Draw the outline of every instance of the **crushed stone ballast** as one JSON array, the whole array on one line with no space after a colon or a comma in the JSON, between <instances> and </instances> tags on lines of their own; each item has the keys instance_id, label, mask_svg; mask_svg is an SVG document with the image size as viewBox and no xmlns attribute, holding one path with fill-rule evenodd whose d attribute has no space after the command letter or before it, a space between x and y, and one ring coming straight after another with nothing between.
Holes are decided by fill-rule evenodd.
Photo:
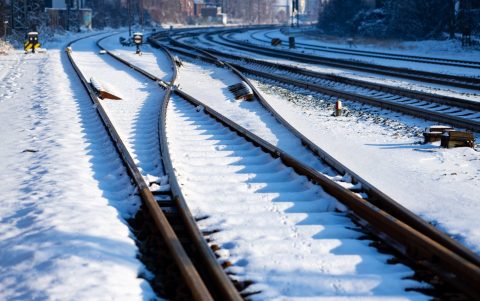
<instances>
[{"instance_id":1,"label":"crushed stone ballast","mask_svg":"<svg viewBox=\"0 0 480 301\"><path fill-rule=\"evenodd\" d=\"M362 183L360 190L366 189L367 199L388 211L394 212L397 217L405 221L415 228L431 237L438 239L438 242L460 254L475 263L474 270L478 269L478 256L426 223L422 220L383 194L356 174L352 173L349 169L341 164L332 157L319 148L291 126L266 103L253 87L257 96L261 101L275 117L283 123L302 140L302 144L306 145L337 170L344 174L350 174L354 178L354 182L358 182ZM215 57L197 49L199 53L190 54L194 57L201 58L219 66L227 66L227 68L235 71L240 77L248 82L242 75L231 66L224 62L217 60ZM444 276L448 279L448 271ZM457 282L458 286L462 287L462 284ZM468 291L468 287L465 289ZM434 270L439 270L435 268Z\"/></svg>"},{"instance_id":2,"label":"crushed stone ballast","mask_svg":"<svg viewBox=\"0 0 480 301\"><path fill-rule=\"evenodd\" d=\"M183 300L242 300L233 285L225 275L230 287L226 290L206 284L203 277L209 273L205 263L200 260L201 254L207 250L210 262L216 263L213 253L207 246L201 233L196 227L188 209L178 199L172 190L172 176L161 172L166 168L161 164L168 164L168 158L164 155L153 160L158 165L148 171L147 156L160 156L158 146L159 135L157 131L153 131L155 137L153 141L148 138L131 148L121 139L130 140L129 136L122 133L115 127L123 122L113 122L114 116L110 116L84 76L76 62L75 56L71 51L67 53L71 62L89 93L97 111L108 130L117 150L133 181L143 202L143 208L140 213L145 217L138 217L130 223L137 226L140 222L141 229L136 234L149 238L140 241L141 258L146 262L147 266L155 272L154 277L150 281L152 286L160 293L167 297ZM158 115L162 119L163 104L170 94L170 89L168 83L158 80L160 88L166 91L160 96L157 105L150 109L145 103L136 109L145 108L148 114L152 114L143 125L138 124L140 133L144 131L143 127L152 127L159 129ZM124 125L135 119L124 116ZM147 152L145 159L140 158L143 151ZM213 268L216 272L222 268L217 264L218 268ZM83 61L84 67L91 60ZM144 140L140 136L134 139ZM93 39L87 42L94 43Z\"/></svg>"}]
</instances>

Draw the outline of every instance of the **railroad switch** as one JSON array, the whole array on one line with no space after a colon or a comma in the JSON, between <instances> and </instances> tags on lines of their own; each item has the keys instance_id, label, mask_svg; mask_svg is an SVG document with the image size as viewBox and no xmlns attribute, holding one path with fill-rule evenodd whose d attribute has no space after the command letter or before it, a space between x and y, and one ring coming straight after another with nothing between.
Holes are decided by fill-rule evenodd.
<instances>
[{"instance_id":1,"label":"railroad switch","mask_svg":"<svg viewBox=\"0 0 480 301\"><path fill-rule=\"evenodd\" d=\"M100 99L108 99L121 100L121 98L115 95L106 89L106 87L105 89L101 83L92 77L91 76L90 83L90 84Z\"/></svg>"},{"instance_id":2,"label":"railroad switch","mask_svg":"<svg viewBox=\"0 0 480 301\"><path fill-rule=\"evenodd\" d=\"M242 81L242 82L232 85L228 86L228 90L233 93L234 97L238 100L240 99L249 100L253 100L254 95L252 90L248 84Z\"/></svg>"},{"instance_id":3,"label":"railroad switch","mask_svg":"<svg viewBox=\"0 0 480 301\"><path fill-rule=\"evenodd\" d=\"M429 143L439 141L441 142L441 147L447 148L462 147L474 147L475 139L473 133L466 131L459 131L450 126L437 125L426 128L423 134L424 138L424 143Z\"/></svg>"},{"instance_id":4,"label":"railroad switch","mask_svg":"<svg viewBox=\"0 0 480 301\"><path fill-rule=\"evenodd\" d=\"M278 38L273 38L271 41L271 45L273 46L277 46L281 44L281 40Z\"/></svg>"},{"instance_id":5,"label":"railroad switch","mask_svg":"<svg viewBox=\"0 0 480 301\"><path fill-rule=\"evenodd\" d=\"M35 54L35 49L39 48L40 46L39 40L38 37L38 32L30 32L27 34L27 38L24 44L24 49L25 53L29 53L28 52L31 48L33 54L34 52Z\"/></svg>"},{"instance_id":6,"label":"railroad switch","mask_svg":"<svg viewBox=\"0 0 480 301\"><path fill-rule=\"evenodd\" d=\"M179 68L183 66L183 63L179 57L175 56L174 57L174 61L177 67Z\"/></svg>"}]
</instances>

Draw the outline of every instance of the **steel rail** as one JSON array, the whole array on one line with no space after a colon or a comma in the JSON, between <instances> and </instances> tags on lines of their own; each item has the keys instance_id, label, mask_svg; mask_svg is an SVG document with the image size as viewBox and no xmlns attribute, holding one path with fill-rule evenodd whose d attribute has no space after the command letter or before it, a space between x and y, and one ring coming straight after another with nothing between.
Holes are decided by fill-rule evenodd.
<instances>
[{"instance_id":1,"label":"steel rail","mask_svg":"<svg viewBox=\"0 0 480 301\"><path fill-rule=\"evenodd\" d=\"M475 121L459 117L448 115L430 110L403 104L384 101L354 93L346 92L336 89L323 87L319 85L303 82L303 81L276 75L266 72L250 69L237 64L230 64L238 69L251 74L281 82L291 84L310 90L354 101L356 101L399 112L429 120L440 122L445 122L454 126L471 130L476 132L480 132L480 122Z\"/></svg>"},{"instance_id":2,"label":"steel rail","mask_svg":"<svg viewBox=\"0 0 480 301\"><path fill-rule=\"evenodd\" d=\"M475 285L480 279L480 260L479 256L438 230L386 195L335 159L308 139L287 122L263 99L254 86L251 86L259 100L282 123L301 139L304 144L338 171L350 174L356 182L361 183L369 196L369 202L359 198L350 191L308 167L303 165L285 154L286 162L297 166L292 166L297 172L317 181L327 191L349 207L352 211L377 229L379 237L384 239L382 233L386 234L394 240L403 244L399 246L387 241L387 243L412 260L440 274L446 281L451 283L461 290L476 298L480 298L480 292L476 291ZM249 84L248 79L232 66L228 64L209 57L204 57L193 54L191 55L218 65L224 65L230 68ZM233 127L237 127L239 134L247 134L254 141L258 141L258 137L230 121ZM272 155L276 154L281 157L282 151L267 143L266 150L270 150ZM377 213L394 223L400 223L400 228L385 221L381 221L382 217L374 217ZM197 100L194 104L204 106L207 112L212 110ZM334 188L338 186L347 191L339 192ZM439 265L443 268L434 267L428 260L435 265ZM352 194L356 200L351 199L348 193ZM370 212L364 206L368 207L374 212ZM429 257L427 261L423 257L425 256ZM360 205L355 201L359 201L363 205ZM451 272L455 275L452 279ZM459 269L457 264L463 267ZM225 117L218 117L225 120ZM467 273L463 268L468 269ZM422 254L419 259L418 254Z\"/></svg>"},{"instance_id":3,"label":"steel rail","mask_svg":"<svg viewBox=\"0 0 480 301\"><path fill-rule=\"evenodd\" d=\"M366 50L351 49L339 47L316 45L296 41L295 45L300 46L305 49L315 50L332 53L351 54L358 56L371 57L385 59L397 60L415 62L430 64L442 65L459 67L480 69L480 62L476 61L461 60L435 57L420 56L414 55L400 54ZM257 33L251 33L251 38L260 42L269 43L272 38L268 33L264 33L264 36L268 39L262 39L254 35ZM288 43L288 41L280 38L282 42ZM282 31L284 28L279 30Z\"/></svg>"},{"instance_id":4,"label":"steel rail","mask_svg":"<svg viewBox=\"0 0 480 301\"><path fill-rule=\"evenodd\" d=\"M480 279L480 267L418 231L369 202L362 199L352 192L324 175L313 169L304 165L286 153L230 120L211 108L182 91L175 90L176 94L197 106L202 106L205 112L224 124L241 136L261 148L275 158L280 158L284 164L295 170L298 174L303 175L314 183L319 185L327 192L349 208L353 213L376 229L375 235L408 258L423 266L435 271L448 281L472 297L480 298L480 294L476 289L475 285ZM383 236L388 235L388 240Z\"/></svg>"},{"instance_id":5,"label":"steel rail","mask_svg":"<svg viewBox=\"0 0 480 301\"><path fill-rule=\"evenodd\" d=\"M162 161L169 177L169 183L171 188L174 201L177 206L190 238L194 246L195 252L201 262L201 266L197 265L197 269L201 279L208 289L211 295L215 300L236 301L243 300L234 285L217 260L215 255L205 240L194 219L189 209L175 175L173 164L171 160L170 151L168 147L165 128L166 116L166 109L168 105L173 86L178 73L174 59L170 52L164 47L159 47L166 55L170 60L174 69L174 75L169 83L168 83L122 58L100 45L101 40L99 40L96 45L103 50L114 59L124 64L150 79L156 82L162 87L166 89L166 92L159 115L160 119L158 127Z\"/></svg>"},{"instance_id":6,"label":"steel rail","mask_svg":"<svg viewBox=\"0 0 480 301\"><path fill-rule=\"evenodd\" d=\"M450 75L396 67L390 67L351 60L328 58L316 55L312 55L297 53L293 53L289 51L271 49L256 45L234 40L234 42L225 37L225 33L217 35L223 42L215 40L210 36L217 33L214 32L206 34L206 38L215 43L232 48L245 50L251 52L267 55L273 57L283 58L299 62L324 65L378 74L430 83L476 90L480 90L480 78L469 77ZM231 33L231 31L226 33Z\"/></svg>"},{"instance_id":7,"label":"steel rail","mask_svg":"<svg viewBox=\"0 0 480 301\"><path fill-rule=\"evenodd\" d=\"M433 121L441 122L445 122L457 127L468 129L476 132L480 132L480 122L460 117L448 115L430 110L405 104L397 103L350 92L346 92L333 88L324 87L314 83L309 83L302 80L292 78L278 75L253 69L234 63L228 63L231 66L241 71L265 78L284 83L290 84L313 91L341 98L364 103L387 109ZM220 61L208 51L173 40L170 42L185 49L190 47L208 57L213 63L220 64L227 63ZM466 104L465 106L478 108L478 104ZM444 100L444 104L451 103L451 100ZM175 48L175 51L182 52L181 50ZM183 53L188 56L188 51Z\"/></svg>"},{"instance_id":8,"label":"steel rail","mask_svg":"<svg viewBox=\"0 0 480 301\"><path fill-rule=\"evenodd\" d=\"M332 74L322 73L294 66L260 60L212 49L208 49L196 46L198 48L206 51L218 57L223 57L231 59L265 66L265 67L272 68L307 76L315 78L327 80L379 91L394 94L405 97L428 101L437 103L476 111L480 111L480 102L459 98L434 94L425 92L412 90L408 89L360 80Z\"/></svg>"},{"instance_id":9,"label":"steel rail","mask_svg":"<svg viewBox=\"0 0 480 301\"><path fill-rule=\"evenodd\" d=\"M138 189L141 198L148 210L155 223L157 229L161 235L185 282L191 293L194 300L214 300L198 273L163 212L158 204L130 154L98 98L72 57L70 52L66 51L69 60L87 92L96 110L108 132L111 139L127 170ZM69 42L69 47L74 43L82 39L82 38Z\"/></svg>"}]
</instances>

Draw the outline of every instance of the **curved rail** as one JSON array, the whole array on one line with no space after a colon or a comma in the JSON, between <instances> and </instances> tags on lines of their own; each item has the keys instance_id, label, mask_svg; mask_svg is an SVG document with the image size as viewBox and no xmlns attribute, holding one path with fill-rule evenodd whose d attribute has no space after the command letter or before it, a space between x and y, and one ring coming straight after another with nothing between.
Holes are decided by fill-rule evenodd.
<instances>
[{"instance_id":1,"label":"curved rail","mask_svg":"<svg viewBox=\"0 0 480 301\"><path fill-rule=\"evenodd\" d=\"M319 56L306 54L296 53L288 51L268 48L246 42L231 39L225 36L236 30L228 31L214 32L206 34L206 38L210 41L224 46L270 56L292 60L297 62L318 64L373 73L395 77L403 78L417 81L469 89L478 90L480 86L480 78L469 77L450 75L396 67L389 67L357 61L333 58L327 58ZM217 34L222 41L217 41L212 38L212 34Z\"/></svg>"},{"instance_id":2,"label":"curved rail","mask_svg":"<svg viewBox=\"0 0 480 301\"><path fill-rule=\"evenodd\" d=\"M297 41L295 46L302 46L301 48L331 53L350 54L357 56L369 57L385 59L397 60L433 64L451 66L469 68L480 69L480 62L476 61L461 60L444 58L402 54L375 51L344 48L340 47L316 45ZM260 42L266 43L270 43L271 39L273 38L269 32L263 33L267 39L263 39L256 36L259 32L251 33L251 38ZM280 39L284 44L289 42L286 40ZM286 28L283 28L279 31L284 32Z\"/></svg>"},{"instance_id":3,"label":"curved rail","mask_svg":"<svg viewBox=\"0 0 480 301\"><path fill-rule=\"evenodd\" d=\"M387 243L414 262L419 263L440 274L443 278L471 296L476 298L480 298L480 294L475 288L475 283L480 283L480 257L468 249L435 228L390 198L321 149L299 132L278 114L239 71L227 63L220 61L213 56L203 56L196 54L190 55L217 65L229 68L249 84L259 100L276 118L302 140L304 144L336 170L343 174L347 173L352 176L355 182L361 183L364 190L368 195L368 201L360 198L347 189L314 170L300 163L279 149L230 121L231 128L237 128L237 132L244 135L274 156L280 157L285 164L292 167L297 173L304 175L314 182L322 186L325 190L347 206L357 215L376 229L377 236L384 240L386 235L388 236ZM204 104L197 100L196 105L201 105L205 107L206 112L214 111ZM227 119L216 112L222 119ZM206 51L195 49L202 53ZM183 92L175 91L179 94Z\"/></svg>"},{"instance_id":4,"label":"curved rail","mask_svg":"<svg viewBox=\"0 0 480 301\"><path fill-rule=\"evenodd\" d=\"M395 94L404 97L413 98L461 108L471 110L480 111L480 102L470 100L418 91L392 86L355 79L338 75L318 72L294 66L270 62L225 52L213 49L208 49L196 46L199 49L205 50L209 53L219 57L230 59L233 61L244 62L262 66L282 71L283 72L290 72L295 74L304 75L315 79L331 81L373 90Z\"/></svg>"},{"instance_id":5,"label":"curved rail","mask_svg":"<svg viewBox=\"0 0 480 301\"><path fill-rule=\"evenodd\" d=\"M176 264L186 285L190 290L193 300L214 300L187 253L183 247L173 229L141 174L126 147L92 88L81 72L71 55L67 50L67 56L84 87L86 89L95 108L107 130L113 143L134 183L138 187L138 191L143 203L154 221L156 228L161 235L165 244ZM68 44L69 48L74 43L82 39L77 39ZM167 88L161 84L162 88ZM231 299L234 300L242 300L240 299ZM162 250L155 250L159 252Z\"/></svg>"},{"instance_id":6,"label":"curved rail","mask_svg":"<svg viewBox=\"0 0 480 301\"><path fill-rule=\"evenodd\" d=\"M105 50L110 56L150 79L157 82L160 86L166 89L166 93L159 113L160 119L158 129L160 134L159 139L161 150L163 164L168 175L172 194L189 236L194 246L195 252L199 262L196 266L196 268L201 276L202 281L206 283L210 293L215 300L227 300L238 301L242 300L241 296L216 259L215 255L209 247L197 225L188 207L175 175L173 165L170 158L170 154L166 140L165 122L166 120L166 110L178 72L174 59L170 52L165 47L159 47L171 61L174 71L172 79L168 84L161 79L114 54L100 45L101 40L97 40L97 45L100 49ZM201 296L199 300L203 300Z\"/></svg>"},{"instance_id":7,"label":"curved rail","mask_svg":"<svg viewBox=\"0 0 480 301\"><path fill-rule=\"evenodd\" d=\"M468 110L474 110L477 112L466 112L465 116L458 116L450 115L441 111L435 111L435 108L425 109L422 107L389 100L387 98L367 96L358 93L346 92L333 88L322 86L315 83L307 82L304 78L300 79L278 75L274 73L261 71L254 68L249 68L237 63L229 63L229 65L241 71L280 82L293 85L310 90L353 101L360 102L423 118L429 120L450 124L454 126L480 132L480 122L468 117L473 116L480 111L480 103L472 101L458 99L447 97L437 97L424 93L419 93L403 89L387 88L385 92L399 93L401 97L412 96L421 101L429 101L433 103L458 107ZM216 51L208 51L173 40L172 39L171 44L184 48L192 48L206 56L210 60L217 61L217 58L210 53L219 53ZM288 71L294 73L298 70L300 74L313 74L303 69L292 67L288 67ZM240 57L233 55L224 55L222 51L222 56L233 57L240 61L252 61L257 64L257 60ZM264 63L270 67L282 68L284 66L271 63ZM383 92L384 86L379 86L374 89ZM375 87L375 84L362 84L363 87L371 86ZM182 52L181 50L175 48L175 51ZM185 55L190 54L186 51Z\"/></svg>"}]
</instances>

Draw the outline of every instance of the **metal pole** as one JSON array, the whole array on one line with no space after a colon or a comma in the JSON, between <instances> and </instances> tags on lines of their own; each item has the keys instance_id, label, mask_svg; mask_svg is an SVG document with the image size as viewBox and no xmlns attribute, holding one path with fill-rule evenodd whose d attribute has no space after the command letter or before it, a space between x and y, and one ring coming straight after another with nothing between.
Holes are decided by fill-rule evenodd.
<instances>
[{"instance_id":1,"label":"metal pole","mask_svg":"<svg viewBox=\"0 0 480 301\"><path fill-rule=\"evenodd\" d=\"M294 15L293 17L293 10L294 0L292 0L291 5L292 5L290 9L290 4L287 0L288 4L289 18L291 23L291 27L295 26L294 25L293 20Z\"/></svg>"},{"instance_id":2,"label":"metal pole","mask_svg":"<svg viewBox=\"0 0 480 301\"><path fill-rule=\"evenodd\" d=\"M6 19L4 22L4 39L6 43L7 41L7 28L8 22Z\"/></svg>"},{"instance_id":3,"label":"metal pole","mask_svg":"<svg viewBox=\"0 0 480 301\"><path fill-rule=\"evenodd\" d=\"M128 15L128 19L129 33L129 37L131 37L131 3L130 1L132 0L127 0Z\"/></svg>"},{"instance_id":4,"label":"metal pole","mask_svg":"<svg viewBox=\"0 0 480 301\"><path fill-rule=\"evenodd\" d=\"M299 10L300 6L299 4L299 0L295 0L296 2L296 13L297 11L296 17L297 23L297 27L299 27Z\"/></svg>"},{"instance_id":5,"label":"metal pole","mask_svg":"<svg viewBox=\"0 0 480 301\"><path fill-rule=\"evenodd\" d=\"M80 6L80 0L78 0L76 1L77 7L77 16L78 28L78 32L82 31L80 30L81 26L81 21Z\"/></svg>"},{"instance_id":6,"label":"metal pole","mask_svg":"<svg viewBox=\"0 0 480 301\"><path fill-rule=\"evenodd\" d=\"M260 0L257 0L257 23L260 24Z\"/></svg>"},{"instance_id":7,"label":"metal pole","mask_svg":"<svg viewBox=\"0 0 480 301\"><path fill-rule=\"evenodd\" d=\"M70 29L70 12L71 0L67 0L67 24L66 28L67 26L67 31L71 30Z\"/></svg>"}]
</instances>

